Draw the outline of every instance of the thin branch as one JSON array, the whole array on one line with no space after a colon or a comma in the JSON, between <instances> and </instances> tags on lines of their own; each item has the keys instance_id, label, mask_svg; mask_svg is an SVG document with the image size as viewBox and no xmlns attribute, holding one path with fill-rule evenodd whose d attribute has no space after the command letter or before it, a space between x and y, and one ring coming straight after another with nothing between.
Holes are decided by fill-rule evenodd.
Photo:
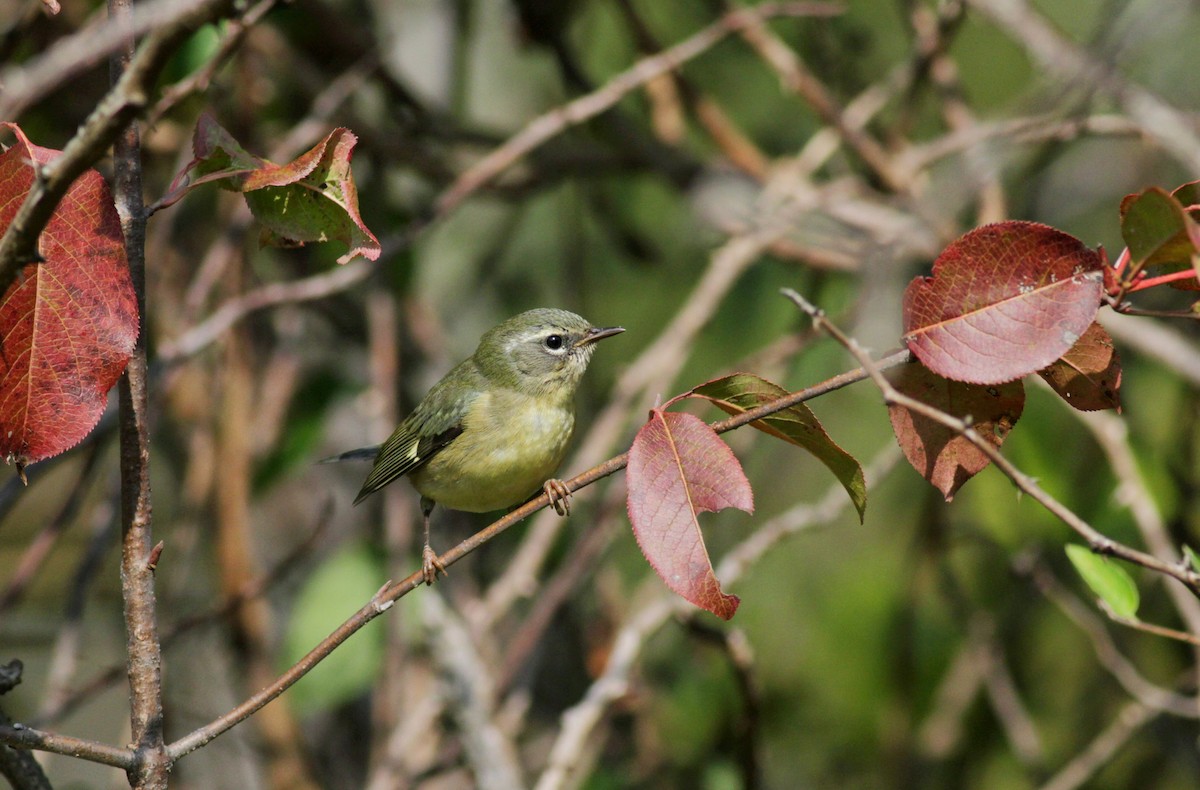
<instances>
[{"instance_id":1,"label":"thin branch","mask_svg":"<svg viewBox=\"0 0 1200 790\"><path fill-rule=\"evenodd\" d=\"M153 126L168 112L191 95L206 91L216 73L228 60L241 44L252 27L276 5L277 0L260 0L239 18L231 20L223 37L206 64L195 71L188 78L165 89L160 98L149 112L146 119L147 125Z\"/></svg>"},{"instance_id":2,"label":"thin branch","mask_svg":"<svg viewBox=\"0 0 1200 790\"><path fill-rule=\"evenodd\" d=\"M169 650L184 636L197 628L222 621L247 602L262 596L288 575L311 552L332 523L330 516L332 501L328 500L308 534L267 571L248 581L244 585L210 608L185 616L165 630L161 638L162 650ZM52 701L32 721L39 726L60 719L120 679L125 665L113 665L94 676L72 693Z\"/></svg>"},{"instance_id":3,"label":"thin branch","mask_svg":"<svg viewBox=\"0 0 1200 790\"><path fill-rule=\"evenodd\" d=\"M131 280L138 304L139 331L133 354L118 385L121 492L121 582L126 638L127 669L130 691L131 740L135 754L133 764L126 766L131 786L140 790L166 790L169 768L163 733L162 670L154 584L152 519L150 490L148 381L146 347L146 268L145 254L146 220L142 195L140 134L132 116L145 102L144 94L138 100L127 100L127 110L112 114L114 141L114 199L121 223ZM155 48L148 42L139 55L135 54L133 36L111 57L110 70L115 94L133 89L141 93L150 86L137 81L152 79L171 51L187 30L181 29L163 37L162 50L154 56ZM109 13L116 19L130 19L133 0L109 0Z\"/></svg>"},{"instance_id":4,"label":"thin branch","mask_svg":"<svg viewBox=\"0 0 1200 790\"><path fill-rule=\"evenodd\" d=\"M815 325L827 332L850 352L862 365L883 395L886 405L899 405L947 427L967 439L1022 491L1030 496L1087 541L1090 549L1095 553L1117 557L1178 580L1194 595L1200 597L1200 573L1119 543L1101 533L1039 486L1034 479L1024 474L968 423L896 390L882 374L881 369L853 338L847 336L827 319L821 310L790 289L783 289L784 294L813 319Z\"/></svg>"},{"instance_id":5,"label":"thin branch","mask_svg":"<svg viewBox=\"0 0 1200 790\"><path fill-rule=\"evenodd\" d=\"M823 122L836 131L839 138L863 161L888 189L899 194L905 194L911 190L911 182L904 179L894 166L891 156L861 127L846 122L844 111L833 96L808 68L796 53L766 27L765 16L760 15L749 19L737 29L743 39L752 46L764 61L775 70L786 89L800 96L811 105Z\"/></svg>"},{"instance_id":6,"label":"thin branch","mask_svg":"<svg viewBox=\"0 0 1200 790\"><path fill-rule=\"evenodd\" d=\"M134 768L137 761L135 750L110 746L93 741L42 731L16 723L0 726L0 743L19 749L34 749L73 757L130 771Z\"/></svg>"},{"instance_id":7,"label":"thin branch","mask_svg":"<svg viewBox=\"0 0 1200 790\"><path fill-rule=\"evenodd\" d=\"M495 179L524 156L567 129L590 119L611 108L627 95L651 81L672 71L711 48L727 36L769 18L783 16L824 16L840 14L843 9L831 3L811 2L782 2L741 8L726 14L716 22L681 42L658 54L642 59L598 89L536 118L515 135L464 172L437 198L434 214L441 216L450 213L469 196Z\"/></svg>"}]
</instances>

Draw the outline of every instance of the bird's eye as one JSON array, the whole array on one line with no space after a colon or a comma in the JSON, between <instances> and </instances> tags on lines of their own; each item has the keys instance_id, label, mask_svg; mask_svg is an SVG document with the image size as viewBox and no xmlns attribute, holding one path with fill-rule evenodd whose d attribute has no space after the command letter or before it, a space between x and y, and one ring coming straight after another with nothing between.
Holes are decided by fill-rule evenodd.
<instances>
[{"instance_id":1,"label":"bird's eye","mask_svg":"<svg viewBox=\"0 0 1200 790\"><path fill-rule=\"evenodd\" d=\"M556 334L552 334L545 339L544 344L548 350L558 350L562 348L564 344L564 338L560 335Z\"/></svg>"}]
</instances>

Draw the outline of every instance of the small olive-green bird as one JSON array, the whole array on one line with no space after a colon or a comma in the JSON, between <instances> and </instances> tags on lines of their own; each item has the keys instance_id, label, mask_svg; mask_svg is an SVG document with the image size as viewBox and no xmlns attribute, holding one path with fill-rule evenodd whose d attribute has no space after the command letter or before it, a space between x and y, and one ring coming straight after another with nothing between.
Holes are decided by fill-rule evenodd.
<instances>
[{"instance_id":1,"label":"small olive-green bird","mask_svg":"<svg viewBox=\"0 0 1200 790\"><path fill-rule=\"evenodd\" d=\"M424 526L423 571L426 585L446 570L429 544L430 515L435 505L468 512L487 512L520 504L541 488L547 492L557 512L566 513L567 488L552 476L563 459L574 425L574 395L598 341L624 331L622 327L595 327L578 315L564 310L543 308L522 313L485 332L474 354L450 371L429 392L382 446L344 453L339 459L374 456L374 464L353 504L357 504L387 484L406 474L420 495Z\"/></svg>"}]
</instances>

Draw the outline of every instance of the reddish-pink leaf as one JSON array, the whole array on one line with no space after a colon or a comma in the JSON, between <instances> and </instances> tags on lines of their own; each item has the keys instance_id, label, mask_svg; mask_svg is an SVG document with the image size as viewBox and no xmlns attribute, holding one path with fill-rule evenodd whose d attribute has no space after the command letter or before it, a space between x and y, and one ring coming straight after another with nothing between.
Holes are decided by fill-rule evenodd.
<instances>
[{"instance_id":1,"label":"reddish-pink leaf","mask_svg":"<svg viewBox=\"0 0 1200 790\"><path fill-rule=\"evenodd\" d=\"M1101 302L1103 274L1101 257L1072 236L1040 224L1014 221L984 226L964 235L947 247L934 263L932 277L916 277L905 290L903 307L906 345L928 368L949 379L980 384L994 384L1014 380L1045 367L1069 350L1092 322Z\"/></svg>"},{"instance_id":2,"label":"reddish-pink leaf","mask_svg":"<svg viewBox=\"0 0 1200 790\"><path fill-rule=\"evenodd\" d=\"M193 140L195 158L177 177L172 192L171 201L187 189L203 183L214 182L224 188L244 192L248 207L264 227L263 242L282 247L299 246L307 242L339 240L350 248L337 262L344 263L360 255L373 261L382 253L378 241L363 221L359 211L356 188L351 169L351 157L358 138L348 130L339 127L306 153L289 163L277 165L250 154L209 115L200 118Z\"/></svg>"},{"instance_id":3,"label":"reddish-pink leaf","mask_svg":"<svg viewBox=\"0 0 1200 790\"><path fill-rule=\"evenodd\" d=\"M120 223L108 186L98 172L89 169L73 183L39 238L39 251L45 262L27 266L0 303L0 456L25 465L60 453L78 443L91 431L104 411L107 393L127 365L138 331L137 305L129 275ZM0 155L0 229L7 228L34 181L32 162L46 163L60 152L32 145L15 124L1 124L15 135L17 143Z\"/></svg>"},{"instance_id":4,"label":"reddish-pink leaf","mask_svg":"<svg viewBox=\"0 0 1200 790\"><path fill-rule=\"evenodd\" d=\"M1112 409L1120 410L1119 390L1122 374L1119 356L1110 336L1099 323L1094 322L1075 345L1061 358L1038 373L1068 404L1081 411Z\"/></svg>"},{"instance_id":5,"label":"reddish-pink leaf","mask_svg":"<svg viewBox=\"0 0 1200 790\"><path fill-rule=\"evenodd\" d=\"M740 599L723 592L714 574L697 520L697 513L733 507L753 512L752 490L735 455L710 427L694 415L655 410L635 438L629 454L627 507L636 539L647 560L669 588L692 603L726 620L733 616Z\"/></svg>"},{"instance_id":6,"label":"reddish-pink leaf","mask_svg":"<svg viewBox=\"0 0 1200 790\"><path fill-rule=\"evenodd\" d=\"M888 372L887 377L898 391L958 418L969 418L977 432L998 448L1021 415L1024 403L1024 388L1020 380L996 385L975 385L947 379L918 364L909 364ZM948 502L963 484L990 463L986 456L968 440L948 427L899 405L891 405L889 414L899 445L913 468L943 493Z\"/></svg>"}]
</instances>

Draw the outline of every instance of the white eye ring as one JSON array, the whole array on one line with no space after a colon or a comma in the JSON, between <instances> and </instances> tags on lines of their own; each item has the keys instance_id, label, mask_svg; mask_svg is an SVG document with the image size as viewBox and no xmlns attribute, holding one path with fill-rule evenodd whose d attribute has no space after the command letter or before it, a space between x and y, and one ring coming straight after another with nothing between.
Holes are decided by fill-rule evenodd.
<instances>
[{"instance_id":1,"label":"white eye ring","mask_svg":"<svg viewBox=\"0 0 1200 790\"><path fill-rule=\"evenodd\" d=\"M559 334L552 334L547 336L543 342L544 346L551 351L559 351L564 347L565 343L564 337Z\"/></svg>"}]
</instances>

